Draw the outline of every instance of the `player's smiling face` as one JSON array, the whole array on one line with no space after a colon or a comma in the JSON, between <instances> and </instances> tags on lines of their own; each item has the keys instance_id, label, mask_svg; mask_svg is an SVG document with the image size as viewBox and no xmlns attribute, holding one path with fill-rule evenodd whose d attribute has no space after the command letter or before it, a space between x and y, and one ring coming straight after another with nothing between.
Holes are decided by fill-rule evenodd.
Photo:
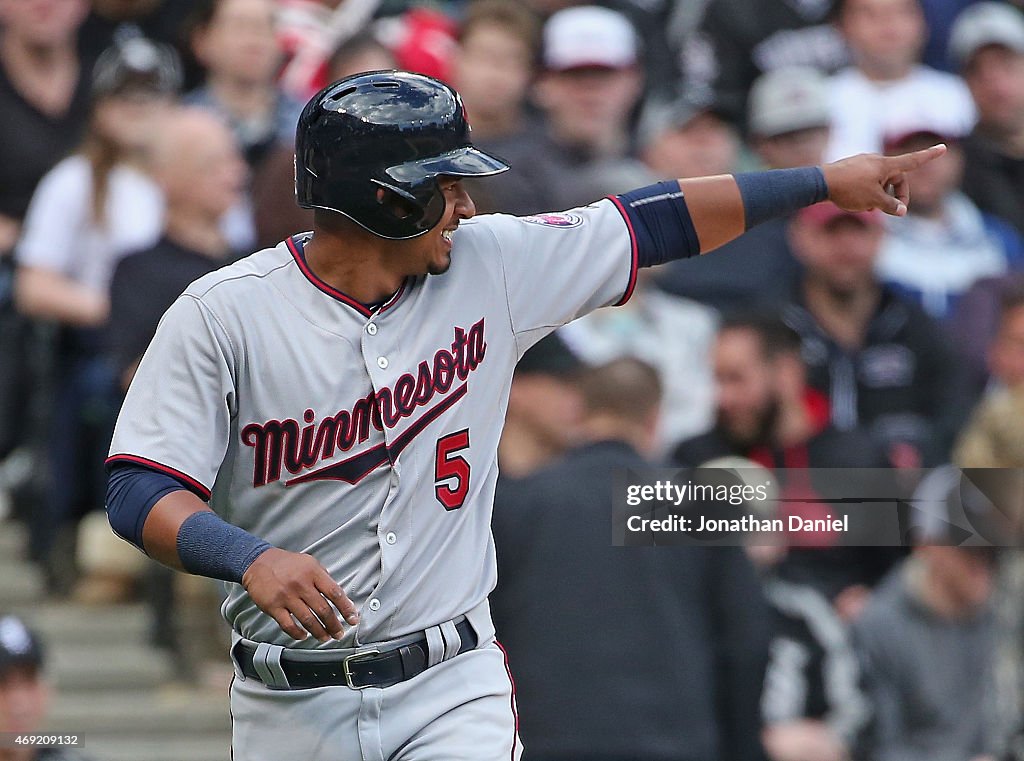
<instances>
[{"instance_id":1,"label":"player's smiling face","mask_svg":"<svg viewBox=\"0 0 1024 761\"><path fill-rule=\"evenodd\" d=\"M427 233L408 242L411 258L410 265L413 271L408 274L442 274L450 268L452 245L459 223L474 216L476 212L475 205L458 177L441 176L438 180L438 186L445 199L445 210L439 223Z\"/></svg>"}]
</instances>

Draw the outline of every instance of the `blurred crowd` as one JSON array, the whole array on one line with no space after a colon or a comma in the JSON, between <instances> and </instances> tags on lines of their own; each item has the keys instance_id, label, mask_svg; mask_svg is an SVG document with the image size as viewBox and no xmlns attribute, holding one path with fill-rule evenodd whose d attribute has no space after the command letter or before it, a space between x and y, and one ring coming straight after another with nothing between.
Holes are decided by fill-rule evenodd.
<instances>
[{"instance_id":1,"label":"blurred crowd","mask_svg":"<svg viewBox=\"0 0 1024 761\"><path fill-rule=\"evenodd\" d=\"M478 212L535 215L567 209L661 179L818 164L860 152L898 153L945 142L949 153L913 173L908 217L847 213L827 203L764 225L708 256L642 272L631 301L568 325L529 352L515 374L501 449L495 527L501 581L493 602L498 628L518 675L523 737L531 759L699 759L703 761L968 761L1024 759L1024 561L1017 551L953 548L939 521L905 549L744 551L740 548L612 549L606 522L615 467L656 463L690 466L737 456L769 469L848 468L935 469L919 485L940 506L961 498L948 467L1024 468L1024 17L1019 2L958 0L483 0L425 3L377 0L0 0L0 499L0 511L29 525L28 555L43 571L50 594L89 603L144 598L153 606L155 643L176 652L173 577L112 537L103 514L105 453L120 400L164 310L190 281L241 256L310 228L311 216L293 204L293 129L302 104L324 84L357 71L398 67L442 77L463 94L477 144L510 161L512 172L471 185ZM786 487L813 497L811 481Z\"/></svg>"}]
</instances>

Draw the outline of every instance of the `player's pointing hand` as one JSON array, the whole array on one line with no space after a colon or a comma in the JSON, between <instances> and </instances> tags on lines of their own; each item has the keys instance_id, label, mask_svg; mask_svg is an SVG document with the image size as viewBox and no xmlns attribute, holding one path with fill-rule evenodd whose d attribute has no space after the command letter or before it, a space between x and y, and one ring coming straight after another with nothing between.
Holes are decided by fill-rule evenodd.
<instances>
[{"instance_id":1,"label":"player's pointing hand","mask_svg":"<svg viewBox=\"0 0 1024 761\"><path fill-rule=\"evenodd\" d=\"M889 157L872 154L863 154L825 165L823 170L829 190L829 198L842 209L856 212L877 209L894 216L905 216L910 198L910 191L907 174L922 165L938 158L946 152L946 145L940 144L920 151Z\"/></svg>"},{"instance_id":2,"label":"player's pointing hand","mask_svg":"<svg viewBox=\"0 0 1024 761\"><path fill-rule=\"evenodd\" d=\"M275 619L283 631L297 641L305 639L308 632L322 642L341 637L344 629L331 604L339 611L349 625L356 625L359 621L355 605L316 559L309 555L271 548L258 557L243 575L242 584L253 601L261 610Z\"/></svg>"}]
</instances>

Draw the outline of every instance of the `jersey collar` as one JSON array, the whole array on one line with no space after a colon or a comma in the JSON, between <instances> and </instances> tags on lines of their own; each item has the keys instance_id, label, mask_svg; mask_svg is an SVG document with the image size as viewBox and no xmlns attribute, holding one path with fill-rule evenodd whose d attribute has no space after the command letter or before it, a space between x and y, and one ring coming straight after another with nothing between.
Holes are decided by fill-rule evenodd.
<instances>
[{"instance_id":1,"label":"jersey collar","mask_svg":"<svg viewBox=\"0 0 1024 761\"><path fill-rule=\"evenodd\" d=\"M370 317L375 313L382 313L390 308L399 300L406 289L408 277L402 284L398 290L386 301L376 309L372 309L323 281L311 270L306 261L304 251L304 243L310 239L308 235L290 236L285 242L300 271L309 282L322 292L353 309L365 317Z\"/></svg>"}]
</instances>

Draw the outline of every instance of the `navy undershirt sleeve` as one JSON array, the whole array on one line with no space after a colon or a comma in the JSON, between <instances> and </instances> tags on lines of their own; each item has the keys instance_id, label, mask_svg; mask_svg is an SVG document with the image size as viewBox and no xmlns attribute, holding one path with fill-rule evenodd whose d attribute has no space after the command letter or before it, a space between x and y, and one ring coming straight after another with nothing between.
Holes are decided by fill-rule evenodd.
<instances>
[{"instance_id":1,"label":"navy undershirt sleeve","mask_svg":"<svg viewBox=\"0 0 1024 761\"><path fill-rule=\"evenodd\" d=\"M700 245L678 181L672 180L645 187L612 197L629 223L636 246L638 267L648 267L674 260L699 255Z\"/></svg>"},{"instance_id":2,"label":"navy undershirt sleeve","mask_svg":"<svg viewBox=\"0 0 1024 761\"><path fill-rule=\"evenodd\" d=\"M106 506L109 522L114 532L140 549L144 551L142 536L143 526L153 506L163 497L175 491L189 488L186 484L167 474L136 464L117 463L112 466L108 476Z\"/></svg>"},{"instance_id":3,"label":"navy undershirt sleeve","mask_svg":"<svg viewBox=\"0 0 1024 761\"><path fill-rule=\"evenodd\" d=\"M240 583L244 573L256 558L272 546L268 543L237 527L227 523L213 512L201 510L186 518L181 525L177 538L177 550L183 568L190 573ZM118 464L112 466L108 479L107 502L108 521L115 533L145 552L143 544L143 527L152 508L163 496L184 489L195 492L190 486L170 475L138 464Z\"/></svg>"}]
</instances>

